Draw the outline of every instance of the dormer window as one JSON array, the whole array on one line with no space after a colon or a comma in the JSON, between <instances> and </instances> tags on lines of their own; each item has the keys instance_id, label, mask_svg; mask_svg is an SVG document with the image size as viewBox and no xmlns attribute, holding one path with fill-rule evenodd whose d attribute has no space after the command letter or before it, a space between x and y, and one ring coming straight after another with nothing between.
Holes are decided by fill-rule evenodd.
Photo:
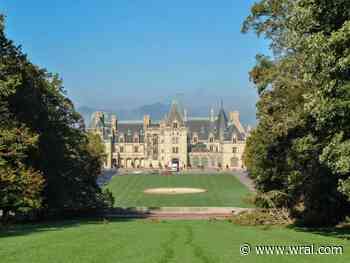
<instances>
[{"instance_id":1,"label":"dormer window","mask_svg":"<svg viewBox=\"0 0 350 263\"><path fill-rule=\"evenodd\" d=\"M124 136L121 135L119 138L119 142L122 143L124 142Z\"/></svg>"},{"instance_id":2,"label":"dormer window","mask_svg":"<svg viewBox=\"0 0 350 263\"><path fill-rule=\"evenodd\" d=\"M176 129L178 128L178 123L176 122L173 123L173 128Z\"/></svg>"},{"instance_id":3,"label":"dormer window","mask_svg":"<svg viewBox=\"0 0 350 263\"><path fill-rule=\"evenodd\" d=\"M195 136L193 138L193 143L196 144L198 143L198 138L199 137Z\"/></svg>"},{"instance_id":4,"label":"dormer window","mask_svg":"<svg viewBox=\"0 0 350 263\"><path fill-rule=\"evenodd\" d=\"M237 137L235 133L232 138L232 143L235 143L233 144L237 143Z\"/></svg>"},{"instance_id":5,"label":"dormer window","mask_svg":"<svg viewBox=\"0 0 350 263\"><path fill-rule=\"evenodd\" d=\"M213 143L214 142L214 138L212 137L210 137L209 140L210 143Z\"/></svg>"},{"instance_id":6,"label":"dormer window","mask_svg":"<svg viewBox=\"0 0 350 263\"><path fill-rule=\"evenodd\" d=\"M139 137L137 133L135 133L133 137L133 142L135 143L139 143Z\"/></svg>"}]
</instances>

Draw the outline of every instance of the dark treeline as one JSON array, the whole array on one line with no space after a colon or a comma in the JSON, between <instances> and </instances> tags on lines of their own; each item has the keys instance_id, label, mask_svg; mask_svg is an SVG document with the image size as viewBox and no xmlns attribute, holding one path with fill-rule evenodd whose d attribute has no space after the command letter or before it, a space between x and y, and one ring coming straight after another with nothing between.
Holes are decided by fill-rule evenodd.
<instances>
[{"instance_id":1,"label":"dark treeline","mask_svg":"<svg viewBox=\"0 0 350 263\"><path fill-rule=\"evenodd\" d=\"M42 211L80 210L100 208L110 205L111 200L108 193L102 193L96 182L96 178L100 173L104 154L90 144L98 142L95 136L84 133L84 127L82 118L75 110L71 101L66 97L62 83L58 76L49 73L44 69L32 64L20 48L7 38L4 32L4 17L0 15L0 209L3 213L3 218L17 212Z\"/></svg>"},{"instance_id":2,"label":"dark treeline","mask_svg":"<svg viewBox=\"0 0 350 263\"><path fill-rule=\"evenodd\" d=\"M306 225L331 225L339 222L349 215L350 181L350 27L350 0L259 0L251 9L251 13L243 25L244 33L250 30L269 39L273 53L272 57L261 55L257 56L257 63L249 75L255 84L260 97L257 106L259 123L248 140L245 155L245 163L260 192L265 196L269 195L277 206L289 208L294 217Z\"/></svg>"}]
</instances>

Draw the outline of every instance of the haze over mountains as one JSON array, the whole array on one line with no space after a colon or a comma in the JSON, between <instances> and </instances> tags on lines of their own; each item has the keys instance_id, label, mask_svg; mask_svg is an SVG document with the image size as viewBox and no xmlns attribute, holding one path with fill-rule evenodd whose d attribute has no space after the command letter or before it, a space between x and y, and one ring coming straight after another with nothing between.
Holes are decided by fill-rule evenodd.
<instances>
[{"instance_id":1,"label":"haze over mountains","mask_svg":"<svg viewBox=\"0 0 350 263\"><path fill-rule=\"evenodd\" d=\"M220 106L220 102L222 99L226 112L236 110L240 112L241 122L245 125L255 126L256 122L256 108L257 94L255 89L249 86L242 92L235 88L237 84L232 79L232 86L228 86L224 88L216 88L213 84L210 88L203 83L203 87L192 90L184 88L175 90L170 92L166 90L153 95L151 95L153 92L151 88L145 88L142 92L131 95L125 94L124 90L120 88L113 89L103 92L102 90L100 96L91 96L90 100L82 99L81 95L74 100L78 106L78 110L83 116L88 125L92 113L96 111L102 111L116 114L119 120L141 120L145 114L150 114L152 119L156 120L160 120L168 113L171 103L174 99L187 110L189 117L207 117L212 106L217 113ZM115 94L116 90L120 93Z\"/></svg>"}]
</instances>

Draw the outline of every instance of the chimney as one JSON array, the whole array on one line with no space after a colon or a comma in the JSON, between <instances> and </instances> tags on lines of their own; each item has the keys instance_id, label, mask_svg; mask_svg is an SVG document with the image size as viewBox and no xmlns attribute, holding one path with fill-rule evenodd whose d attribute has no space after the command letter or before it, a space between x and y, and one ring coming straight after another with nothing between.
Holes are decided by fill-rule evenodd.
<instances>
[{"instance_id":1,"label":"chimney","mask_svg":"<svg viewBox=\"0 0 350 263\"><path fill-rule=\"evenodd\" d=\"M111 118L111 127L113 132L116 133L118 125L118 123L116 115L112 115Z\"/></svg>"},{"instance_id":2,"label":"chimney","mask_svg":"<svg viewBox=\"0 0 350 263\"><path fill-rule=\"evenodd\" d=\"M104 116L103 112L98 111L94 113L92 118L93 122L93 124L96 128L97 123L102 120L103 121Z\"/></svg>"},{"instance_id":3,"label":"chimney","mask_svg":"<svg viewBox=\"0 0 350 263\"><path fill-rule=\"evenodd\" d=\"M237 128L240 131L238 132L244 133L244 129L242 125L241 124L240 119L240 115L238 111L234 111L229 113L229 118L230 122L234 124Z\"/></svg>"},{"instance_id":4,"label":"chimney","mask_svg":"<svg viewBox=\"0 0 350 263\"><path fill-rule=\"evenodd\" d=\"M150 115L144 115L143 124L144 122L144 129L148 128L150 126L151 122Z\"/></svg>"}]
</instances>

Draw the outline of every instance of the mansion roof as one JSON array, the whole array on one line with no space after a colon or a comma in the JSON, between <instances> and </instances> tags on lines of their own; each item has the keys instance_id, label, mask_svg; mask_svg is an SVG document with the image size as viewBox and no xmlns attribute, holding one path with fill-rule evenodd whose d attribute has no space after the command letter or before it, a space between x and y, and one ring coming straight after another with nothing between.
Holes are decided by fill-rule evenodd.
<instances>
[{"instance_id":1,"label":"mansion roof","mask_svg":"<svg viewBox=\"0 0 350 263\"><path fill-rule=\"evenodd\" d=\"M230 141L235 137L239 140L244 140L246 136L246 133L237 127L233 121L228 119L222 106L217 117L197 118L187 118L182 115L179 110L176 103L173 103L169 112L168 116L164 118L163 122L169 127L174 121L178 122L179 126L185 126L188 132L188 136L191 138L197 137L199 141L205 141L214 138L215 140ZM140 143L144 142L144 122L140 120L138 121L118 121L117 126L117 133L114 139L116 143L121 136L125 142L133 142L136 137ZM101 113L93 115L91 128L96 129L104 129L103 136L106 140L112 135L112 124L111 117ZM154 122L152 121L147 128L161 128L160 121Z\"/></svg>"}]
</instances>

